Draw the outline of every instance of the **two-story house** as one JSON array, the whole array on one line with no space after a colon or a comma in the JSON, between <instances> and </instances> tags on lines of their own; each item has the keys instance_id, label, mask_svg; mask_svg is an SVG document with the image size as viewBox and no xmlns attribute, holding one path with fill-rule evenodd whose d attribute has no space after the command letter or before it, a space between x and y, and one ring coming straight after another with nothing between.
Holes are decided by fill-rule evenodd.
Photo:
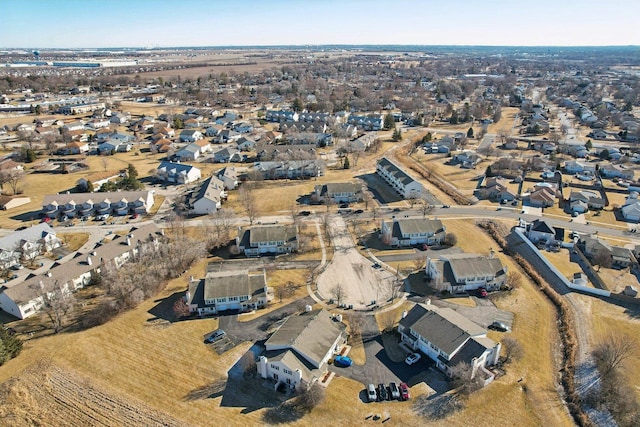
<instances>
[{"instance_id":1,"label":"two-story house","mask_svg":"<svg viewBox=\"0 0 640 427\"><path fill-rule=\"evenodd\" d=\"M315 187L313 196L316 201L323 201L327 199L331 199L336 203L347 203L356 202L362 200L363 192L362 184L356 183L330 183L322 185L316 185Z\"/></svg>"},{"instance_id":2,"label":"two-story house","mask_svg":"<svg viewBox=\"0 0 640 427\"><path fill-rule=\"evenodd\" d=\"M180 141L185 142L194 142L203 139L203 135L202 134L199 130L189 129L188 130L184 130L181 132L179 137Z\"/></svg>"},{"instance_id":3,"label":"two-story house","mask_svg":"<svg viewBox=\"0 0 640 427\"><path fill-rule=\"evenodd\" d=\"M446 229L441 220L436 219L418 218L404 218L402 219L394 218L390 223L382 219L380 236L381 240L386 244L393 246L397 246L430 245L441 244L445 237L446 233Z\"/></svg>"},{"instance_id":4,"label":"two-story house","mask_svg":"<svg viewBox=\"0 0 640 427\"><path fill-rule=\"evenodd\" d=\"M383 179L397 192L405 199L414 198L418 198L422 195L423 187L421 184L388 159L386 157L379 160L376 167L376 173Z\"/></svg>"},{"instance_id":5,"label":"two-story house","mask_svg":"<svg viewBox=\"0 0 640 427\"><path fill-rule=\"evenodd\" d=\"M299 315L289 317L265 343L265 351L258 359L257 368L258 374L263 378L268 378L274 380L276 390L282 383L293 389L304 390L322 377L327 371L327 362L335 353L339 352L346 341L345 325L332 319L330 313L323 309L304 312Z\"/></svg>"},{"instance_id":6,"label":"two-story house","mask_svg":"<svg viewBox=\"0 0 640 427\"><path fill-rule=\"evenodd\" d=\"M237 172L235 167L226 167L217 172L217 177L223 182L225 190L232 190L237 188L239 182Z\"/></svg>"},{"instance_id":7,"label":"two-story house","mask_svg":"<svg viewBox=\"0 0 640 427\"><path fill-rule=\"evenodd\" d=\"M296 225L263 225L261 226L252 226L244 228L240 228L236 240L236 244L239 250L243 252L247 256L259 256L263 254L281 254L285 253L296 252L298 248L298 229Z\"/></svg>"},{"instance_id":8,"label":"two-story house","mask_svg":"<svg viewBox=\"0 0 640 427\"><path fill-rule=\"evenodd\" d=\"M163 161L158 167L156 171L156 178L161 181L177 184L185 184L196 181L201 178L201 170L195 167L187 164L168 162L170 161Z\"/></svg>"},{"instance_id":9,"label":"two-story house","mask_svg":"<svg viewBox=\"0 0 640 427\"><path fill-rule=\"evenodd\" d=\"M414 350L418 350L435 362L436 366L448 376L452 375L452 368L461 363L468 363L472 371L472 379L482 370L484 382L486 385L493 380L494 374L490 372L486 368L496 364L499 360L501 344L487 338L487 330L478 325L450 308L440 308L432 305L416 304L399 323L398 328L402 341Z\"/></svg>"},{"instance_id":10,"label":"two-story house","mask_svg":"<svg viewBox=\"0 0 640 427\"><path fill-rule=\"evenodd\" d=\"M506 281L507 269L492 251L489 256L485 256L477 254L451 254L443 255L438 259L427 258L425 272L433 287L440 291L445 291L451 293L462 293L476 290L482 287L488 290L499 290Z\"/></svg>"},{"instance_id":11,"label":"two-story house","mask_svg":"<svg viewBox=\"0 0 640 427\"><path fill-rule=\"evenodd\" d=\"M13 232L4 237L0 238L0 266L5 269L10 267L19 263L21 259L32 259L41 254L48 253L61 246L61 241L57 238L54 230L46 223L41 223L22 230Z\"/></svg>"},{"instance_id":12,"label":"two-story house","mask_svg":"<svg viewBox=\"0 0 640 427\"><path fill-rule=\"evenodd\" d=\"M192 213L200 215L209 214L217 211L221 206L222 200L227 198L227 194L224 187L224 183L217 176L211 176L201 183L199 190L194 193L194 196L190 203Z\"/></svg>"},{"instance_id":13,"label":"two-story house","mask_svg":"<svg viewBox=\"0 0 640 427\"><path fill-rule=\"evenodd\" d=\"M225 272L208 273L204 279L190 281L185 298L191 312L200 315L214 314L228 310L250 311L264 307L273 300L273 289L267 286L265 272L257 274L246 271L227 271Z\"/></svg>"}]
</instances>

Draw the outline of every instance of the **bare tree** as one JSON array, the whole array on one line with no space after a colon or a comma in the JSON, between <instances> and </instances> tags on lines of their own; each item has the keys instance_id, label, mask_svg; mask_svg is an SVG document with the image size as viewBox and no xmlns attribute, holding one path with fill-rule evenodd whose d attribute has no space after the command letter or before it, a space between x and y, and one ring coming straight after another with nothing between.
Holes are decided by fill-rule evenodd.
<instances>
[{"instance_id":1,"label":"bare tree","mask_svg":"<svg viewBox=\"0 0 640 427\"><path fill-rule=\"evenodd\" d=\"M522 277L519 272L513 271L509 271L506 278L505 285L510 289L517 289L521 287L522 283Z\"/></svg>"},{"instance_id":2,"label":"bare tree","mask_svg":"<svg viewBox=\"0 0 640 427\"><path fill-rule=\"evenodd\" d=\"M428 201L423 198L419 198L418 202L420 206L420 210L423 216L423 218L427 216L432 210L433 208L428 202Z\"/></svg>"},{"instance_id":3,"label":"bare tree","mask_svg":"<svg viewBox=\"0 0 640 427\"><path fill-rule=\"evenodd\" d=\"M345 319L349 326L350 334L352 337L361 335L363 327L365 323L365 318L363 314L359 313L352 313L347 315Z\"/></svg>"},{"instance_id":4,"label":"bare tree","mask_svg":"<svg viewBox=\"0 0 640 427\"><path fill-rule=\"evenodd\" d=\"M187 304L183 298L178 298L174 303L172 308L174 314L177 318L181 318L190 316L191 312L188 305Z\"/></svg>"},{"instance_id":5,"label":"bare tree","mask_svg":"<svg viewBox=\"0 0 640 427\"><path fill-rule=\"evenodd\" d=\"M249 350L240 358L239 364L245 377L248 378L252 377L256 374L257 370L256 360L255 356L253 352Z\"/></svg>"},{"instance_id":6,"label":"bare tree","mask_svg":"<svg viewBox=\"0 0 640 427\"><path fill-rule=\"evenodd\" d=\"M599 272L601 267L610 268L612 264L612 259L609 251L603 248L599 248L601 249L596 250L592 257L592 261L593 265L597 265Z\"/></svg>"},{"instance_id":7,"label":"bare tree","mask_svg":"<svg viewBox=\"0 0 640 427\"><path fill-rule=\"evenodd\" d=\"M451 384L463 395L468 395L480 389L483 385L480 376L475 372L470 364L466 362L461 362L451 368Z\"/></svg>"},{"instance_id":8,"label":"bare tree","mask_svg":"<svg viewBox=\"0 0 640 427\"><path fill-rule=\"evenodd\" d=\"M304 387L298 396L297 395L296 401L296 405L300 408L305 410L310 411L318 405L324 400L325 396L325 388L316 382L306 389Z\"/></svg>"},{"instance_id":9,"label":"bare tree","mask_svg":"<svg viewBox=\"0 0 640 427\"><path fill-rule=\"evenodd\" d=\"M505 357L504 362L507 363L511 362L513 360L518 360L522 357L524 352L522 347L516 339L512 337L505 337L501 342L502 346L505 351Z\"/></svg>"},{"instance_id":10,"label":"bare tree","mask_svg":"<svg viewBox=\"0 0 640 427\"><path fill-rule=\"evenodd\" d=\"M41 281L33 286L42 302L42 309L46 314L50 321L55 333L59 333L65 324L67 315L72 311L75 303L75 298L69 289L57 281L44 283Z\"/></svg>"},{"instance_id":11,"label":"bare tree","mask_svg":"<svg viewBox=\"0 0 640 427\"><path fill-rule=\"evenodd\" d=\"M4 184L8 184L11 190L13 195L19 194L21 190L20 185L23 179L24 175L24 171L20 170L10 170L8 171L4 171L0 172L0 185L4 186Z\"/></svg>"},{"instance_id":12,"label":"bare tree","mask_svg":"<svg viewBox=\"0 0 640 427\"><path fill-rule=\"evenodd\" d=\"M374 205L372 208L371 213L372 211L372 219L375 221L377 218L379 211L378 207Z\"/></svg>"},{"instance_id":13,"label":"bare tree","mask_svg":"<svg viewBox=\"0 0 640 427\"><path fill-rule=\"evenodd\" d=\"M598 344L597 344L592 353L598 367L600 374L605 377L615 370L629 358L638 354L638 342L633 338L625 334L615 333L609 335Z\"/></svg>"},{"instance_id":14,"label":"bare tree","mask_svg":"<svg viewBox=\"0 0 640 427\"><path fill-rule=\"evenodd\" d=\"M253 224L256 218L257 214L257 207L254 195L253 196L252 186L248 185L243 185L239 191L240 200L242 205L243 206L248 217L251 225Z\"/></svg>"},{"instance_id":15,"label":"bare tree","mask_svg":"<svg viewBox=\"0 0 640 427\"><path fill-rule=\"evenodd\" d=\"M331 290L331 294L335 300L337 305L340 306L346 294L344 286L342 283L338 282Z\"/></svg>"},{"instance_id":16,"label":"bare tree","mask_svg":"<svg viewBox=\"0 0 640 427\"><path fill-rule=\"evenodd\" d=\"M363 195L362 199L364 204L365 210L368 210L370 204L374 202L373 198L370 192L368 191L363 191Z\"/></svg>"}]
</instances>

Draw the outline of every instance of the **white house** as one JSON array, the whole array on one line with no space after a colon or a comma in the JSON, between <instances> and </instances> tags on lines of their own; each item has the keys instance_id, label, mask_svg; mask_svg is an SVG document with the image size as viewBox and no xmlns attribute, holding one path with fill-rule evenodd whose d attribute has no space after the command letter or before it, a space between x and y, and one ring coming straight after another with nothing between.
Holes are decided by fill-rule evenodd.
<instances>
[{"instance_id":1,"label":"white house","mask_svg":"<svg viewBox=\"0 0 640 427\"><path fill-rule=\"evenodd\" d=\"M56 232L45 222L14 232L0 238L0 265L4 268L8 268L19 263L22 259L33 259L40 254L49 253L54 249L61 246L61 241L56 236Z\"/></svg>"},{"instance_id":2,"label":"white house","mask_svg":"<svg viewBox=\"0 0 640 427\"><path fill-rule=\"evenodd\" d=\"M238 176L235 167L226 167L222 169L217 173L218 178L223 181L225 190L232 190L238 187Z\"/></svg>"},{"instance_id":3,"label":"white house","mask_svg":"<svg viewBox=\"0 0 640 427\"><path fill-rule=\"evenodd\" d=\"M175 158L181 161L192 161L197 159L201 154L200 150L200 146L194 143L192 143L177 151L174 155Z\"/></svg>"},{"instance_id":4,"label":"white house","mask_svg":"<svg viewBox=\"0 0 640 427\"><path fill-rule=\"evenodd\" d=\"M537 219L530 223L527 229L526 234L531 242L536 243L541 240L548 242L555 240L556 232L553 226L543 220Z\"/></svg>"},{"instance_id":5,"label":"white house","mask_svg":"<svg viewBox=\"0 0 640 427\"><path fill-rule=\"evenodd\" d=\"M191 165L171 162L167 161L163 161L158 167L156 171L156 178L162 181L177 184L185 184L196 181L201 178L201 170Z\"/></svg>"},{"instance_id":6,"label":"white house","mask_svg":"<svg viewBox=\"0 0 640 427\"><path fill-rule=\"evenodd\" d=\"M236 244L241 252L242 250L246 256L259 256L263 254L278 254L296 252L298 247L298 229L296 225L271 225L267 226L253 226L245 228L240 228L236 240Z\"/></svg>"},{"instance_id":7,"label":"white house","mask_svg":"<svg viewBox=\"0 0 640 427\"><path fill-rule=\"evenodd\" d=\"M250 311L264 307L273 300L273 289L267 286L265 273L251 274L247 271L227 271L223 272L208 273L205 279L190 280L185 298L191 312L197 312L200 316L217 313L228 310Z\"/></svg>"},{"instance_id":8,"label":"white house","mask_svg":"<svg viewBox=\"0 0 640 427\"><path fill-rule=\"evenodd\" d=\"M14 284L10 282L0 287L0 309L20 319L28 317L34 314L43 306L43 289L52 289L56 287L65 292L72 292L85 286L90 283L92 274L99 273L104 266L119 268L130 259L137 254L158 250L162 242L163 232L152 223L139 228L134 227L124 236L116 235L110 242L96 246L93 250L86 253L79 253L71 259L65 262L57 263L44 274L31 276L25 280Z\"/></svg>"},{"instance_id":9,"label":"white house","mask_svg":"<svg viewBox=\"0 0 640 427\"><path fill-rule=\"evenodd\" d=\"M342 348L346 341L345 325L332 319L330 313L323 309L307 311L299 315L289 317L265 343L265 351L259 358L257 365L258 374L263 378L268 378L274 381L276 390L281 384L285 384L292 389L306 389L321 378L327 371L327 364L330 358Z\"/></svg>"},{"instance_id":10,"label":"white house","mask_svg":"<svg viewBox=\"0 0 640 427\"><path fill-rule=\"evenodd\" d=\"M203 137L202 133L198 130L195 130L192 129L188 130L183 130L180 134L180 138L179 136L180 141L185 142L194 142L198 140L203 139Z\"/></svg>"},{"instance_id":11,"label":"white house","mask_svg":"<svg viewBox=\"0 0 640 427\"><path fill-rule=\"evenodd\" d=\"M466 363L470 365L472 372L472 379L482 370L485 385L492 381L495 375L485 368L495 365L499 360L501 344L487 338L487 330L478 325L450 308L440 308L430 305L416 304L399 323L398 330L401 336L401 341L415 351L419 351L431 359L439 369L450 377L452 373L452 368L461 363Z\"/></svg>"},{"instance_id":12,"label":"white house","mask_svg":"<svg viewBox=\"0 0 640 427\"><path fill-rule=\"evenodd\" d=\"M638 200L638 193L634 191L626 198L624 206L623 205L621 209L623 217L628 221L636 222L640 222L640 200Z\"/></svg>"},{"instance_id":13,"label":"white house","mask_svg":"<svg viewBox=\"0 0 640 427\"><path fill-rule=\"evenodd\" d=\"M438 259L427 258L425 271L428 278L436 289L453 293L462 293L475 290L482 287L488 290L497 290L506 282L507 267L492 253L488 256L473 254L453 254L443 255Z\"/></svg>"},{"instance_id":14,"label":"white house","mask_svg":"<svg viewBox=\"0 0 640 427\"><path fill-rule=\"evenodd\" d=\"M595 172L595 164L579 161L570 161L565 163L565 169L566 173L571 174L588 174L593 175Z\"/></svg>"},{"instance_id":15,"label":"white house","mask_svg":"<svg viewBox=\"0 0 640 427\"><path fill-rule=\"evenodd\" d=\"M395 218L390 222L382 220L380 237L384 243L393 246L409 246L426 244L429 245L440 244L446 235L446 229L442 222L437 219L415 218L405 218L401 219Z\"/></svg>"},{"instance_id":16,"label":"white house","mask_svg":"<svg viewBox=\"0 0 640 427\"><path fill-rule=\"evenodd\" d=\"M337 203L347 203L356 202L362 200L363 191L362 184L356 183L350 183L331 183L315 186L314 193L314 198L317 200L324 200L328 198Z\"/></svg>"},{"instance_id":17,"label":"white house","mask_svg":"<svg viewBox=\"0 0 640 427\"><path fill-rule=\"evenodd\" d=\"M200 215L216 212L221 206L222 200L227 198L227 194L224 187L224 182L215 176L211 176L202 183L191 203L192 213Z\"/></svg>"},{"instance_id":18,"label":"white house","mask_svg":"<svg viewBox=\"0 0 640 427\"><path fill-rule=\"evenodd\" d=\"M54 218L65 215L69 217L109 214L116 214L125 215L130 212L141 214L149 213L154 203L154 197L152 191L142 191L126 191L64 194L46 195L43 200L42 209L42 213L50 218ZM127 206L125 212L124 205L125 201Z\"/></svg>"},{"instance_id":19,"label":"white house","mask_svg":"<svg viewBox=\"0 0 640 427\"><path fill-rule=\"evenodd\" d=\"M422 195L423 187L422 185L385 157L378 161L376 169L376 173L382 178L397 192L405 199L414 198L418 198Z\"/></svg>"}]
</instances>

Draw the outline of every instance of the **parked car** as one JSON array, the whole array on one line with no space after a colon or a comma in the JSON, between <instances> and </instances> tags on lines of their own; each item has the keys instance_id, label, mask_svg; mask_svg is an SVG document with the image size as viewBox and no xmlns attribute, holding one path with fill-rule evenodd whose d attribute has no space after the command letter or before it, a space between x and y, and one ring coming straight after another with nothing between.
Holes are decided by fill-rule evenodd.
<instances>
[{"instance_id":1,"label":"parked car","mask_svg":"<svg viewBox=\"0 0 640 427\"><path fill-rule=\"evenodd\" d=\"M400 395L402 400L409 400L410 398L410 394L408 386L406 383L401 383L399 387L400 391Z\"/></svg>"},{"instance_id":2,"label":"parked car","mask_svg":"<svg viewBox=\"0 0 640 427\"><path fill-rule=\"evenodd\" d=\"M507 332L509 329L507 325L502 322L498 321L494 321L489 325L489 329L490 329L502 332Z\"/></svg>"},{"instance_id":3,"label":"parked car","mask_svg":"<svg viewBox=\"0 0 640 427\"><path fill-rule=\"evenodd\" d=\"M369 384L367 388L367 392L368 400L369 402L373 402L377 400L377 393L374 385L373 384Z\"/></svg>"},{"instance_id":4,"label":"parked car","mask_svg":"<svg viewBox=\"0 0 640 427\"><path fill-rule=\"evenodd\" d=\"M136 219L140 216L139 215L138 213L134 213L131 217L131 219Z\"/></svg>"},{"instance_id":5,"label":"parked car","mask_svg":"<svg viewBox=\"0 0 640 427\"><path fill-rule=\"evenodd\" d=\"M385 384L381 383L378 386L378 399L381 401L389 400L389 394L387 391Z\"/></svg>"},{"instance_id":6,"label":"parked car","mask_svg":"<svg viewBox=\"0 0 640 427\"><path fill-rule=\"evenodd\" d=\"M406 357L405 362L408 366L409 365L415 364L417 362L421 359L421 355L418 353L411 353Z\"/></svg>"},{"instance_id":7,"label":"parked car","mask_svg":"<svg viewBox=\"0 0 640 427\"><path fill-rule=\"evenodd\" d=\"M361 209L357 209L359 210L354 211L354 214L362 214L363 212L363 210Z\"/></svg>"},{"instance_id":8,"label":"parked car","mask_svg":"<svg viewBox=\"0 0 640 427\"><path fill-rule=\"evenodd\" d=\"M393 399L399 400L400 398L400 391L398 387L395 382L391 382L389 385L389 389L392 400Z\"/></svg>"},{"instance_id":9,"label":"parked car","mask_svg":"<svg viewBox=\"0 0 640 427\"><path fill-rule=\"evenodd\" d=\"M226 337L226 332L223 330L219 329L219 330L214 331L210 336L205 339L205 343L214 343Z\"/></svg>"},{"instance_id":10,"label":"parked car","mask_svg":"<svg viewBox=\"0 0 640 427\"><path fill-rule=\"evenodd\" d=\"M339 206L339 208L347 208L349 207L349 203L341 203Z\"/></svg>"},{"instance_id":11,"label":"parked car","mask_svg":"<svg viewBox=\"0 0 640 427\"><path fill-rule=\"evenodd\" d=\"M477 293L479 297L484 298L488 296L488 293L486 289L482 287L480 287L479 289L478 287Z\"/></svg>"},{"instance_id":12,"label":"parked car","mask_svg":"<svg viewBox=\"0 0 640 427\"><path fill-rule=\"evenodd\" d=\"M339 356L341 355L334 357L334 366L341 367L347 367L351 366L353 362L351 358L347 356Z\"/></svg>"},{"instance_id":13,"label":"parked car","mask_svg":"<svg viewBox=\"0 0 640 427\"><path fill-rule=\"evenodd\" d=\"M309 211L302 211L298 213L300 214L298 215L303 216L308 216L312 213Z\"/></svg>"},{"instance_id":14,"label":"parked car","mask_svg":"<svg viewBox=\"0 0 640 427\"><path fill-rule=\"evenodd\" d=\"M24 268L25 267L21 264L16 264L12 266L11 269L16 270L20 270Z\"/></svg>"},{"instance_id":15,"label":"parked car","mask_svg":"<svg viewBox=\"0 0 640 427\"><path fill-rule=\"evenodd\" d=\"M371 266L376 269L382 268L381 267L381 265L379 263L375 263Z\"/></svg>"}]
</instances>

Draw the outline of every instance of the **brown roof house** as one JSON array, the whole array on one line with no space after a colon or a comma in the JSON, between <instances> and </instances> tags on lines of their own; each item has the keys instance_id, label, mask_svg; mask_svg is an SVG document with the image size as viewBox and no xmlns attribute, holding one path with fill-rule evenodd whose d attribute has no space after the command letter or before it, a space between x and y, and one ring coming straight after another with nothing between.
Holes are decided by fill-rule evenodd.
<instances>
[{"instance_id":1,"label":"brown roof house","mask_svg":"<svg viewBox=\"0 0 640 427\"><path fill-rule=\"evenodd\" d=\"M257 365L257 370L260 376L273 380L276 390L282 383L293 389L304 390L320 379L327 371L327 364L329 359L342 348L346 341L347 334L343 323L334 321L330 313L322 309L305 312L287 319L265 343L265 351L259 358Z\"/></svg>"}]
</instances>

